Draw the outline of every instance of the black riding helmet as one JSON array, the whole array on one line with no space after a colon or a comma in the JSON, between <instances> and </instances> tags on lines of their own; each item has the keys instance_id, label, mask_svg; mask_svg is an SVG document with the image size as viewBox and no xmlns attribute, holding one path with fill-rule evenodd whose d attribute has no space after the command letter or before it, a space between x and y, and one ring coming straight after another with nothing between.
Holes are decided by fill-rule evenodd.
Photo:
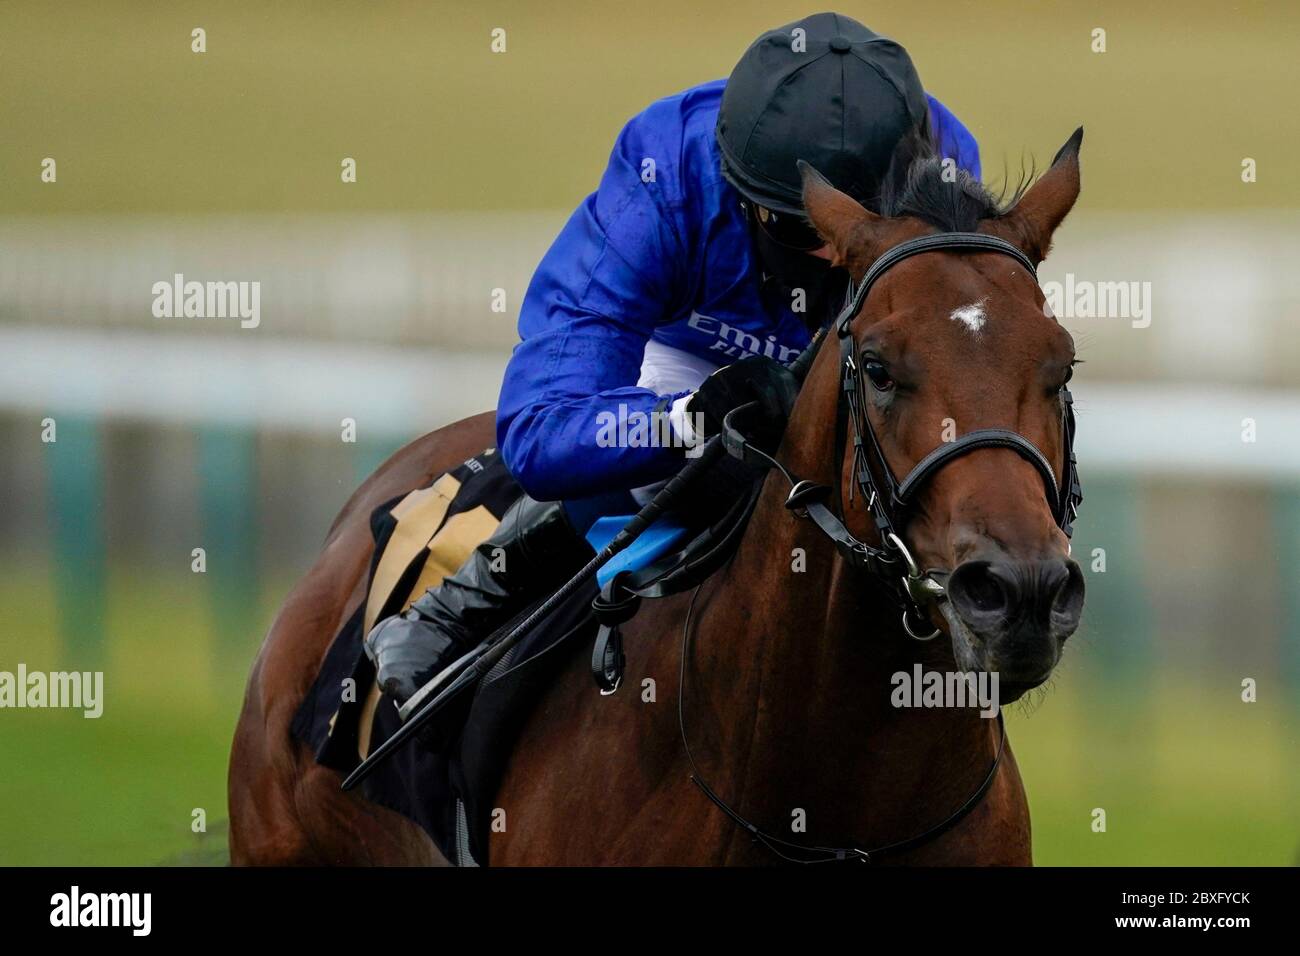
<instances>
[{"instance_id":1,"label":"black riding helmet","mask_svg":"<svg viewBox=\"0 0 1300 956\"><path fill-rule=\"evenodd\" d=\"M839 188L869 207L875 207L881 182L901 141L914 132L928 133L928 105L921 82L904 47L848 17L833 13L818 13L762 34L745 52L731 74L722 97L716 129L723 175L742 196L762 271L762 289L783 296L802 289L807 295L805 320L812 329L823 323L827 312L837 308L847 286L847 274L809 253L821 243L803 215L798 159L807 161Z\"/></svg>"},{"instance_id":2,"label":"black riding helmet","mask_svg":"<svg viewBox=\"0 0 1300 956\"><path fill-rule=\"evenodd\" d=\"M796 162L803 158L841 190L868 206L873 205L897 145L906 135L923 127L928 111L924 89L907 52L899 43L875 33L851 18L835 13L819 13L764 33L747 49L731 74L723 94L716 129L724 177L750 202L778 213L802 215L801 181Z\"/></svg>"}]
</instances>

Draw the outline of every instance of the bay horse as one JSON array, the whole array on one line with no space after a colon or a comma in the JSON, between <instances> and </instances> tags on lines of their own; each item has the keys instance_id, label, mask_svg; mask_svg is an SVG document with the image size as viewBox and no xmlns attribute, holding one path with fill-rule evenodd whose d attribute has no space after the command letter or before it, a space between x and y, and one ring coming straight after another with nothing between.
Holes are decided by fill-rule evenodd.
<instances>
[{"instance_id":1,"label":"bay horse","mask_svg":"<svg viewBox=\"0 0 1300 956\"><path fill-rule=\"evenodd\" d=\"M890 250L929 234L979 233L1015 247L1015 256L989 248L935 249L892 264L846 322L847 354L863 369L860 412L891 475L907 475L955 430L1022 436L1042 457L994 440L947 457L911 499L903 535L916 564L947 580L944 598L925 605L919 635L883 581L853 565L815 523L787 505L790 489L778 469L769 473L735 557L692 593L648 602L623 628L627 680L619 694L598 696L584 661L574 661L543 695L520 734L495 801L505 827L491 835L491 864L753 865L781 859L869 858L818 847L902 847L869 860L917 865L1026 865L1032 862L1028 806L1017 763L1000 725L965 707L900 708L891 699L895 675L923 668L997 672L1004 704L1047 681L1082 613L1083 578L1043 482L1066 483L1071 441L1061 414L1075 349L1070 336L1049 312L1033 271L1079 194L1079 129L1040 178L1004 208L969 178L951 181L936 158L916 163L878 216L805 169L806 214L856 283ZM235 864L435 864L446 862L416 823L340 789L340 774L320 766L288 730L333 637L362 600L372 545L368 522L375 506L422 485L493 443L490 412L431 433L401 450L362 485L336 520L319 559L286 601L253 666L228 772L231 858ZM823 487L852 489L862 468L839 412L843 365L834 348L822 347L812 363L775 458L786 471ZM844 527L859 541L885 544L862 494L840 501ZM920 642L928 626L948 639Z\"/></svg>"}]
</instances>

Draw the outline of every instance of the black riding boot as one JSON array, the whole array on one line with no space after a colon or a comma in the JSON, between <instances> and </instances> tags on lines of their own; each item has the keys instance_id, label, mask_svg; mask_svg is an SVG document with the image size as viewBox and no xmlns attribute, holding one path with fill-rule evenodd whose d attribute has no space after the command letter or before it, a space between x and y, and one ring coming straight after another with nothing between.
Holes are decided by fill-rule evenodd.
<instances>
[{"instance_id":1,"label":"black riding boot","mask_svg":"<svg viewBox=\"0 0 1300 956\"><path fill-rule=\"evenodd\" d=\"M560 586L595 555L592 549L573 528L560 502L539 502L525 496L508 509L494 534L478 546L461 568L416 600L404 614L386 619L375 626L364 641L367 654L376 665L379 687L402 703L431 678L512 617L529 602Z\"/></svg>"}]
</instances>

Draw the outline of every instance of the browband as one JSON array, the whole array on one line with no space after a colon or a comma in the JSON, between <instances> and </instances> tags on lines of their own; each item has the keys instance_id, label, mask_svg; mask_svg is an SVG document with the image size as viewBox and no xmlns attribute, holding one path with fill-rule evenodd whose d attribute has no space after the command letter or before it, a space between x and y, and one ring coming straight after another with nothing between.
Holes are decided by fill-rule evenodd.
<instances>
[{"instance_id":1,"label":"browband","mask_svg":"<svg viewBox=\"0 0 1300 956\"><path fill-rule=\"evenodd\" d=\"M850 300L836 320L838 335L845 336L852 319L861 308L869 291L881 275L897 263L912 256L932 251L991 251L1007 255L1017 260L1036 278L1036 264L1019 248L1000 238L979 233L953 232L928 235L906 241L887 250L870 267L859 284L851 290Z\"/></svg>"}]
</instances>

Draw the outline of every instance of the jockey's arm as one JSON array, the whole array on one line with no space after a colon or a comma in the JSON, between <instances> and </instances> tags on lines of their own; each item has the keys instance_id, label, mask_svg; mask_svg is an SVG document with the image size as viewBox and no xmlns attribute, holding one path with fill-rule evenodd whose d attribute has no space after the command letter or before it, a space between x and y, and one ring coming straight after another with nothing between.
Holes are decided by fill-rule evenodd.
<instances>
[{"instance_id":1,"label":"jockey's arm","mask_svg":"<svg viewBox=\"0 0 1300 956\"><path fill-rule=\"evenodd\" d=\"M664 394L637 385L646 345L657 326L670 321L686 294L685 253L654 182L642 181L643 144L626 128L618 141L599 189L578 207L540 263L522 304L519 324L520 340L506 369L497 412L497 444L512 474L528 494L542 501L578 498L650 484L673 474L683 463L681 448L629 447L599 439L611 419L665 411L686 392Z\"/></svg>"}]
</instances>

